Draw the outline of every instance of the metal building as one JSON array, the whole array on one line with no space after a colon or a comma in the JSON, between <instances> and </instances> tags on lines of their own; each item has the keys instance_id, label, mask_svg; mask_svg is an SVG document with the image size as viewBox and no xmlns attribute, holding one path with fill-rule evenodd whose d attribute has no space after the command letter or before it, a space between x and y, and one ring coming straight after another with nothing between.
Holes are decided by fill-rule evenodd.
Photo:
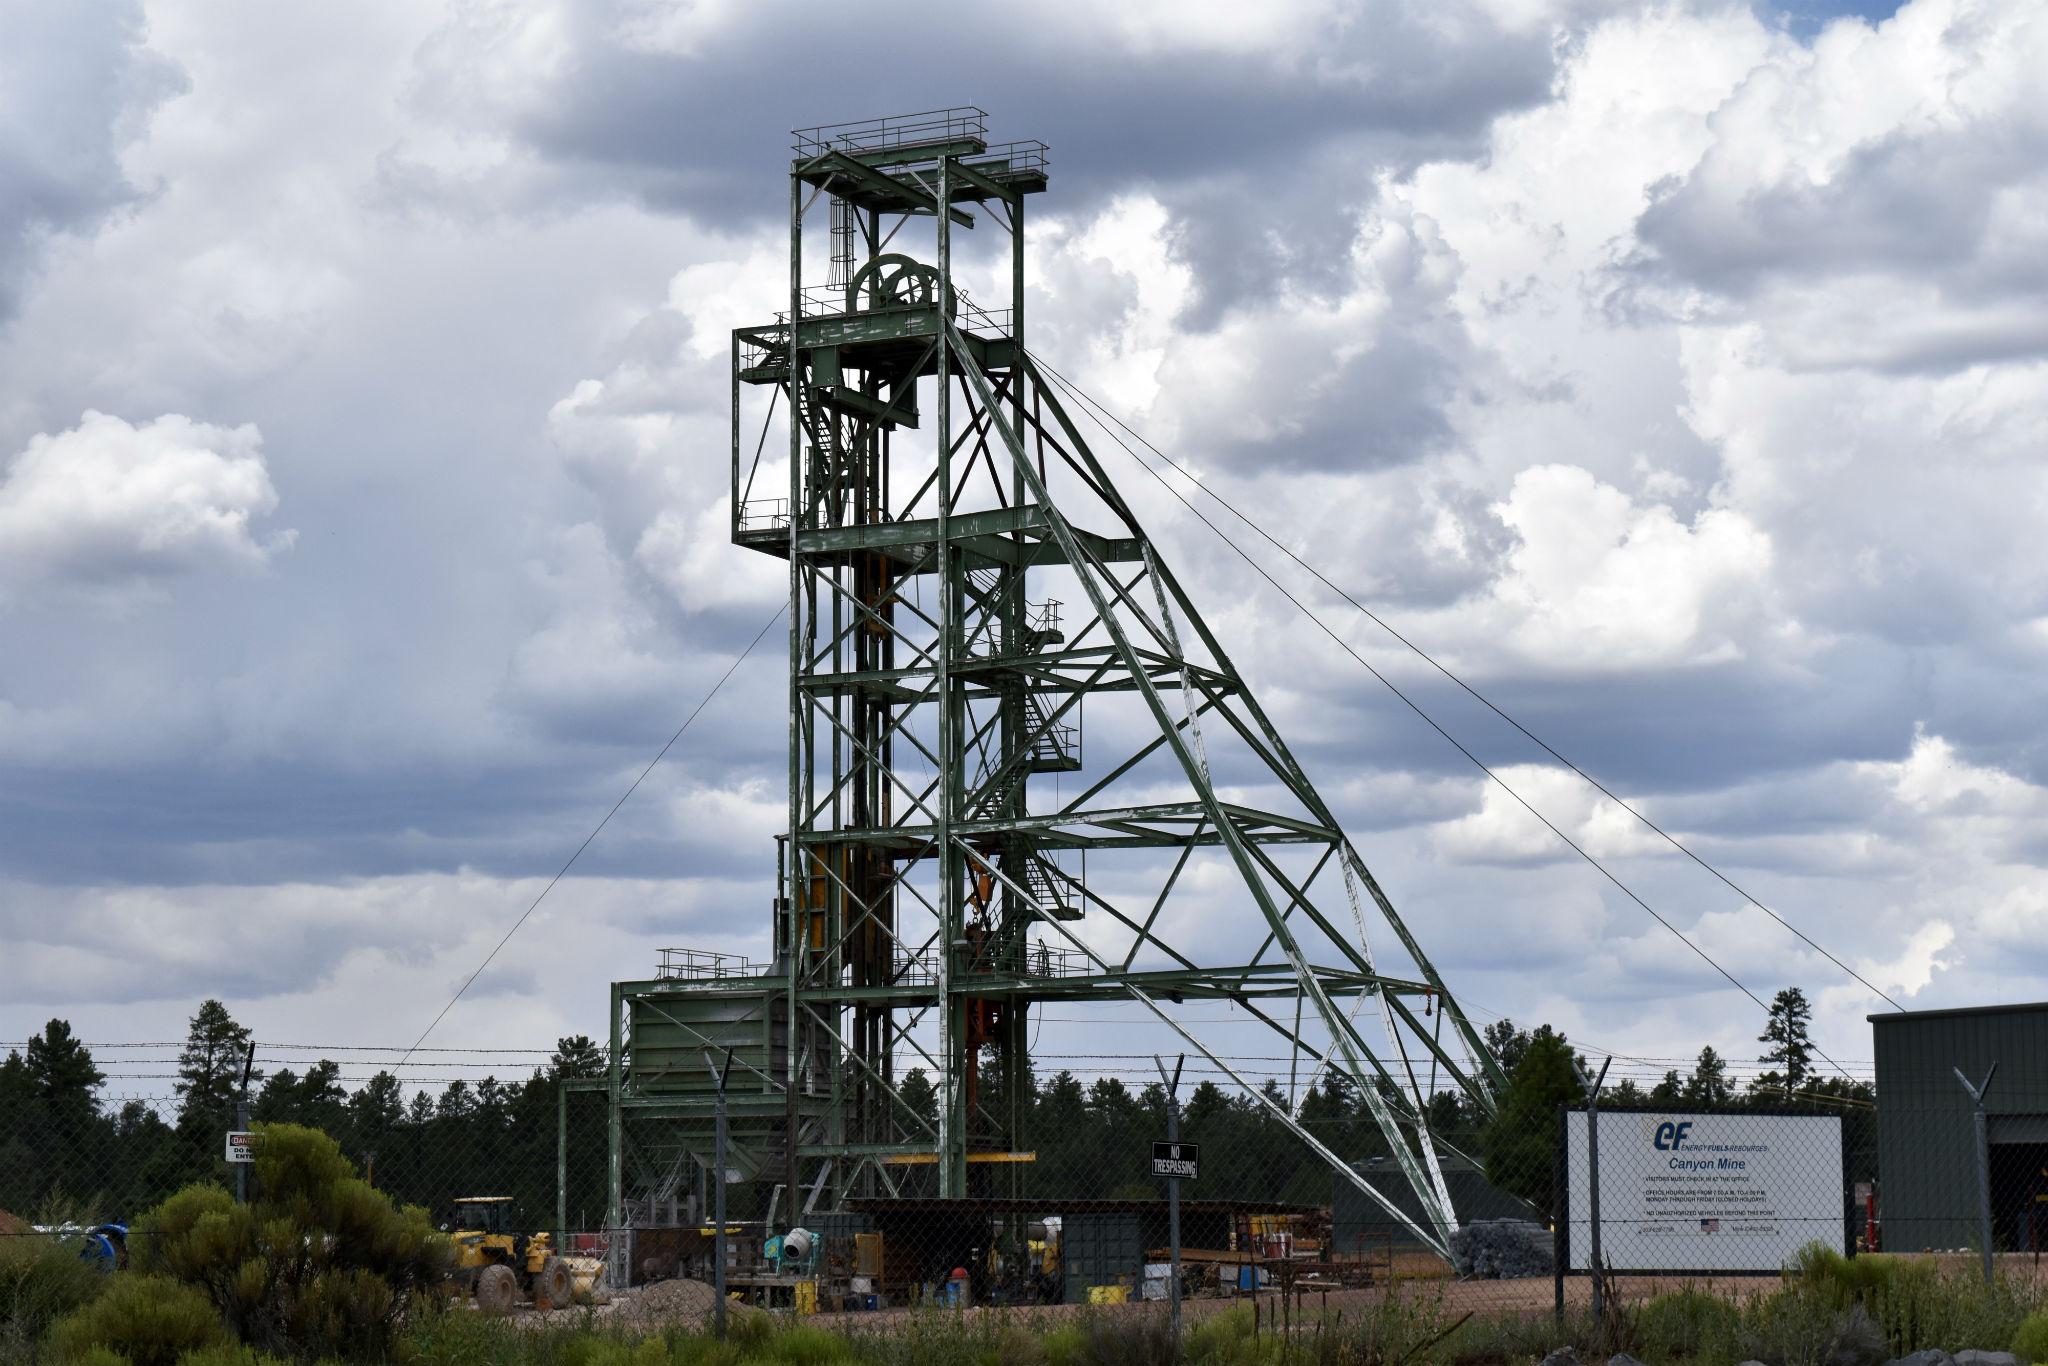
<instances>
[{"instance_id":1,"label":"metal building","mask_svg":"<svg viewBox=\"0 0 2048 1366\"><path fill-rule=\"evenodd\" d=\"M1879 1202L1883 1248L1898 1252L1976 1248L1981 1243L1978 1151L1972 1099L1963 1077L1974 1087L1991 1078L1984 1095L1993 1246L1998 1250L2033 1250L2048 1242L2048 1002L1872 1015L1876 1066Z\"/></svg>"},{"instance_id":2,"label":"metal building","mask_svg":"<svg viewBox=\"0 0 2048 1366\"><path fill-rule=\"evenodd\" d=\"M1427 1121L1425 1075L1446 1080L1489 1114L1502 1081L1496 1062L1086 438L1090 400L1026 349L1026 203L1050 183L1045 144L990 139L983 110L958 108L799 131L788 168L789 284L780 314L732 333L731 537L738 550L778 558L788 571L788 829L780 842L769 962L676 954L656 977L613 988L610 1182L615 1225L686 1201L707 1163L712 1092L707 1056L735 1047L733 1154L726 1176L763 1188L762 1217L788 1219L863 1197L1013 1198L1025 1195L1032 1140L1020 1127L1032 1014L1045 1004L1137 1006L1238 1086L1421 1243L1442 1249L1459 1220ZM1400 1205L1300 1126L1292 1097L1268 1095L1185 1025L1178 1007L1223 1002L1289 1054L1304 1095L1328 1067L1347 1074L1375 1118L1412 1199ZM1205 956L1195 889L1248 928L1249 962ZM936 1085L935 1115L906 1103L899 1083L914 1065Z\"/></svg>"},{"instance_id":3,"label":"metal building","mask_svg":"<svg viewBox=\"0 0 2048 1366\"><path fill-rule=\"evenodd\" d=\"M1332 1251L1362 1258L1389 1244L1403 1249L1420 1246L1410 1229L1423 1218L1419 1200L1394 1164L1382 1157L1354 1164L1352 1170L1382 1194L1383 1201L1369 1200L1351 1180L1332 1174ZM1475 1160L1455 1153L1444 1154L1441 1163L1449 1193L1462 1223L1484 1220L1513 1219L1547 1223L1549 1214L1491 1183ZM1392 1217L1385 1204L1392 1203L1410 1216L1406 1224Z\"/></svg>"}]
</instances>

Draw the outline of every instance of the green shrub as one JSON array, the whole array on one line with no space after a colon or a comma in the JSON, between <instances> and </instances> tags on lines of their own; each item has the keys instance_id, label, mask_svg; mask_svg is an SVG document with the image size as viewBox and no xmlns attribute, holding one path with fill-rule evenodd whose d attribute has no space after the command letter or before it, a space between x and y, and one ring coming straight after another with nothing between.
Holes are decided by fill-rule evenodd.
<instances>
[{"instance_id":1,"label":"green shrub","mask_svg":"<svg viewBox=\"0 0 2048 1366\"><path fill-rule=\"evenodd\" d=\"M2010 1350L2024 1363L2048 1363L2048 1311L2035 1311L2023 1320L2011 1339Z\"/></svg>"},{"instance_id":2,"label":"green shrub","mask_svg":"<svg viewBox=\"0 0 2048 1366\"><path fill-rule=\"evenodd\" d=\"M1840 1328L1844 1312L1832 1306L1824 1295L1780 1292L1766 1297L1749 1306L1737 1335L1737 1351L1741 1358L1760 1360L1771 1366L1823 1366L1828 1362Z\"/></svg>"},{"instance_id":3,"label":"green shrub","mask_svg":"<svg viewBox=\"0 0 2048 1366\"><path fill-rule=\"evenodd\" d=\"M838 1335L808 1324L797 1323L782 1327L767 1338L773 1349L771 1359L786 1366L833 1366L855 1360L850 1344Z\"/></svg>"},{"instance_id":4,"label":"green shrub","mask_svg":"<svg viewBox=\"0 0 2048 1366\"><path fill-rule=\"evenodd\" d=\"M1079 1366L1086 1344L1083 1332L1076 1323L1063 1323L1046 1331L1039 1340L1046 1366Z\"/></svg>"},{"instance_id":5,"label":"green shrub","mask_svg":"<svg viewBox=\"0 0 2048 1366\"><path fill-rule=\"evenodd\" d=\"M1803 1250L1786 1275L1791 1292L1842 1312L1857 1306L1867 1313L1893 1356L1931 1348L1953 1352L1970 1348L1996 1348L2011 1341L2036 1301L2031 1292L2003 1278L1987 1286L1974 1271L1943 1271L1933 1258L1872 1255L1850 1258L1817 1244Z\"/></svg>"},{"instance_id":6,"label":"green shrub","mask_svg":"<svg viewBox=\"0 0 2048 1366\"><path fill-rule=\"evenodd\" d=\"M392 1353L407 1321L447 1273L449 1246L419 1208L400 1209L360 1180L333 1140L319 1131L288 1125L260 1126L251 1204L237 1205L220 1188L187 1186L137 1222L155 1231L136 1245L136 1268L176 1280L203 1292L237 1340L266 1351L309 1359L331 1354L378 1360Z\"/></svg>"},{"instance_id":7,"label":"green shrub","mask_svg":"<svg viewBox=\"0 0 2048 1366\"><path fill-rule=\"evenodd\" d=\"M517 1360L518 1342L511 1324L464 1310L441 1309L417 1316L408 1326L392 1357L406 1366L480 1366ZM574 1361L569 1366L593 1366L588 1361Z\"/></svg>"},{"instance_id":8,"label":"green shrub","mask_svg":"<svg viewBox=\"0 0 2048 1366\"><path fill-rule=\"evenodd\" d=\"M201 1291L166 1277L120 1273L113 1276L103 1294L54 1325L50 1339L63 1357L80 1360L97 1348L112 1351L128 1366L175 1366L185 1353L225 1344L226 1334L211 1301Z\"/></svg>"},{"instance_id":9,"label":"green shrub","mask_svg":"<svg viewBox=\"0 0 2048 1366\"><path fill-rule=\"evenodd\" d=\"M1705 1291L1687 1289L1653 1298L1634 1312L1631 1334L1634 1346L1649 1359L1661 1361L1699 1358L1722 1359L1732 1348L1741 1324L1741 1311L1726 1299Z\"/></svg>"},{"instance_id":10,"label":"green shrub","mask_svg":"<svg viewBox=\"0 0 2048 1366\"><path fill-rule=\"evenodd\" d=\"M1191 1366L1249 1366L1253 1363L1276 1359L1280 1341L1276 1335L1267 1335L1255 1340L1253 1336L1254 1319L1250 1307L1239 1306L1208 1316L1188 1326L1184 1340L1184 1356Z\"/></svg>"},{"instance_id":11,"label":"green shrub","mask_svg":"<svg viewBox=\"0 0 2048 1366\"><path fill-rule=\"evenodd\" d=\"M31 1236L0 1237L0 1354L8 1361L27 1358L29 1346L41 1338L52 1323L96 1298L108 1279L93 1265L81 1259L75 1246L62 1239Z\"/></svg>"},{"instance_id":12,"label":"green shrub","mask_svg":"<svg viewBox=\"0 0 2048 1366\"><path fill-rule=\"evenodd\" d=\"M189 1352L179 1358L177 1366L289 1366L282 1359L242 1346L220 1346Z\"/></svg>"}]
</instances>

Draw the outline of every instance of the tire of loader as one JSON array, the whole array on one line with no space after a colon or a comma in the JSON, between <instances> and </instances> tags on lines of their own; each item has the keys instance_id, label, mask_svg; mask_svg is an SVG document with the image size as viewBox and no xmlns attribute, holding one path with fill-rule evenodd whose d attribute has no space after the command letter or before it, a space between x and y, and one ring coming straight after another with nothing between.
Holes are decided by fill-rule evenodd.
<instances>
[{"instance_id":1,"label":"tire of loader","mask_svg":"<svg viewBox=\"0 0 2048 1366\"><path fill-rule=\"evenodd\" d=\"M532 1296L535 1307L542 1310L568 1308L573 1304L574 1277L566 1262L561 1257L548 1257L534 1276L532 1286Z\"/></svg>"},{"instance_id":2,"label":"tire of loader","mask_svg":"<svg viewBox=\"0 0 2048 1366\"><path fill-rule=\"evenodd\" d=\"M510 1312L519 1297L518 1278L510 1267L502 1264L493 1264L482 1269L475 1282L474 1297L478 1309L487 1316L498 1317Z\"/></svg>"}]
</instances>

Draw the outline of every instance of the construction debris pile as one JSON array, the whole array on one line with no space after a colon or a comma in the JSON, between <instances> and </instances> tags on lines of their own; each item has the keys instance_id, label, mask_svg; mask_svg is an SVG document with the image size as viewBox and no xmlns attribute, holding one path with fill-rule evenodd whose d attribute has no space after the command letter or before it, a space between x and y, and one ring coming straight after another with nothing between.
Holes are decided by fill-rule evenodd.
<instances>
[{"instance_id":1,"label":"construction debris pile","mask_svg":"<svg viewBox=\"0 0 2048 1366\"><path fill-rule=\"evenodd\" d=\"M1550 1275L1553 1267L1553 1234L1534 1222L1512 1219L1477 1220L1457 1230L1450 1241L1459 1275L1482 1279L1509 1279Z\"/></svg>"}]
</instances>

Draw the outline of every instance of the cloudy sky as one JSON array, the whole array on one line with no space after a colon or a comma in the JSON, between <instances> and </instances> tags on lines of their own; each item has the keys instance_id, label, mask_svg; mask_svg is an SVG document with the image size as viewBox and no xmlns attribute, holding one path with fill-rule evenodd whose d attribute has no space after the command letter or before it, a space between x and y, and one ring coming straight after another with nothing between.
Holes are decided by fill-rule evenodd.
<instances>
[{"instance_id":1,"label":"cloudy sky","mask_svg":"<svg viewBox=\"0 0 2048 1366\"><path fill-rule=\"evenodd\" d=\"M1908 1006L2048 997L2048 470L2048 13L2027 2L1605 4L1604 0L1014 6L583 3L72 5L0 0L0 1034L19 1038L56 1013L96 1042L175 1038L198 998L217 994L269 1040L409 1044L772 612L783 583L773 564L724 543L726 332L778 307L789 128L904 109L979 103L997 135L1051 143L1052 191L1033 203L1035 348L1519 718ZM1756 1008L1557 842L1169 503L1153 527L1475 1016L1554 1021L1582 1041L1648 1058L1755 1053ZM763 949L785 732L774 649L751 660L445 1021L434 1043L527 1046L602 1027L604 983L648 971L661 945ZM1802 985L1835 1057L1868 1059L1871 994L1398 653L1335 597L1281 565L1275 573L1760 996Z\"/></svg>"}]
</instances>

